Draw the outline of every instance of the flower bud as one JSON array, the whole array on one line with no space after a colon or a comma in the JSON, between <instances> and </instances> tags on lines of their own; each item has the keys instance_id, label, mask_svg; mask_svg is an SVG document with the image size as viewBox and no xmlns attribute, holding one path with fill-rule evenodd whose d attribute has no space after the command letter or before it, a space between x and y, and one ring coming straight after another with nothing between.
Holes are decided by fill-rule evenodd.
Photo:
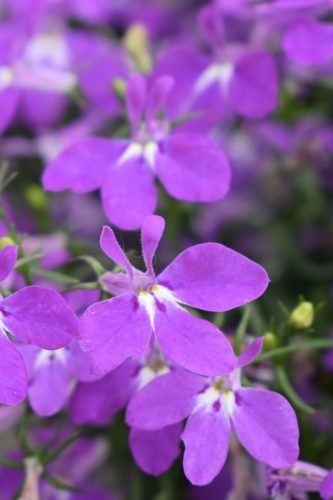
<instances>
[{"instance_id":1,"label":"flower bud","mask_svg":"<svg viewBox=\"0 0 333 500\"><path fill-rule=\"evenodd\" d=\"M29 205L34 209L37 210L44 209L47 205L48 204L47 197L46 193L42 190L40 186L33 184L32 184L27 187L25 194L26 200Z\"/></svg>"},{"instance_id":2,"label":"flower bud","mask_svg":"<svg viewBox=\"0 0 333 500\"><path fill-rule=\"evenodd\" d=\"M293 329L298 330L309 328L313 324L314 316L314 308L312 303L307 301L303 301L292 311L290 315L289 322Z\"/></svg>"},{"instance_id":3,"label":"flower bud","mask_svg":"<svg viewBox=\"0 0 333 500\"><path fill-rule=\"evenodd\" d=\"M114 79L112 84L113 88L114 91L120 100L123 101L125 97L126 89L126 82L121 78L117 78L115 79Z\"/></svg>"},{"instance_id":4,"label":"flower bud","mask_svg":"<svg viewBox=\"0 0 333 500\"><path fill-rule=\"evenodd\" d=\"M269 331L264 334L264 350L267 351L271 350L276 348L278 344L278 341L276 336L274 332Z\"/></svg>"},{"instance_id":5,"label":"flower bud","mask_svg":"<svg viewBox=\"0 0 333 500\"><path fill-rule=\"evenodd\" d=\"M9 246L16 245L15 241L11 238L7 236L5 236L0 238L0 250L2 250L6 247Z\"/></svg>"},{"instance_id":6,"label":"flower bud","mask_svg":"<svg viewBox=\"0 0 333 500\"><path fill-rule=\"evenodd\" d=\"M132 58L139 72L146 74L150 72L152 67L152 63L151 58L149 51L149 41L147 31L144 25L139 23L133 23L129 28L125 35L124 40L124 44L125 48Z\"/></svg>"}]
</instances>

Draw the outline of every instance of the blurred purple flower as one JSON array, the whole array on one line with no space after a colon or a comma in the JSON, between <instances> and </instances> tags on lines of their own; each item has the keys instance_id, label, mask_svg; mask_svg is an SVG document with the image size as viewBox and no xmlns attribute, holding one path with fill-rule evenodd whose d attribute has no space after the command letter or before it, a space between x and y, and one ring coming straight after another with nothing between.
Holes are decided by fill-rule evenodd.
<instances>
[{"instance_id":1,"label":"blurred purple flower","mask_svg":"<svg viewBox=\"0 0 333 500\"><path fill-rule=\"evenodd\" d=\"M312 492L319 492L321 497L326 500L332 499L333 491L333 471L330 472L322 468L312 464L300 461L298 461L291 467L285 468L278 470L269 468L267 471L267 486L270 497L274 498L278 497L284 500L291 500L295 498L308 498L302 495Z\"/></svg>"},{"instance_id":2,"label":"blurred purple flower","mask_svg":"<svg viewBox=\"0 0 333 500\"><path fill-rule=\"evenodd\" d=\"M128 230L138 229L146 217L154 212L157 202L157 191L154 180L155 176L161 181L169 194L177 199L195 202L212 202L222 198L229 190L230 174L228 162L222 150L204 136L199 134L171 131L169 122L158 118L158 112L164 108L165 102L173 84L173 80L167 76L157 79L151 88L148 95L145 80L140 76L135 76L128 82L126 94L127 109L132 129L132 136L130 140L92 138L83 140L68 148L47 167L43 177L44 189L55 191L70 189L77 193L85 193L100 188L104 211L111 222L123 229Z\"/></svg>"}]
</instances>

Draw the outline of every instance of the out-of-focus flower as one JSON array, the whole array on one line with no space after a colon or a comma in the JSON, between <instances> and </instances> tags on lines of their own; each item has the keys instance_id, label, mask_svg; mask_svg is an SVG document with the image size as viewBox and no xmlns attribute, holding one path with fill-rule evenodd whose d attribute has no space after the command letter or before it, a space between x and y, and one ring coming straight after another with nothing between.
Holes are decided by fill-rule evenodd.
<instances>
[{"instance_id":1,"label":"out-of-focus flower","mask_svg":"<svg viewBox=\"0 0 333 500\"><path fill-rule=\"evenodd\" d=\"M229 188L230 174L228 162L222 150L204 136L200 134L171 131L169 122L159 118L159 112L164 108L166 99L174 82L170 77L162 77L156 80L147 95L146 81L140 76L135 76L128 82L126 93L127 110L132 129L132 136L130 140L92 138L80 141L67 149L48 165L43 177L44 188L53 191L60 191L67 188L77 193L84 193L100 188L104 211L111 222L123 229L132 230L141 227L144 219L155 211L157 200L157 192L154 180L155 176L162 182L169 194L177 199L195 202L212 202L224 197Z\"/></svg>"}]
</instances>

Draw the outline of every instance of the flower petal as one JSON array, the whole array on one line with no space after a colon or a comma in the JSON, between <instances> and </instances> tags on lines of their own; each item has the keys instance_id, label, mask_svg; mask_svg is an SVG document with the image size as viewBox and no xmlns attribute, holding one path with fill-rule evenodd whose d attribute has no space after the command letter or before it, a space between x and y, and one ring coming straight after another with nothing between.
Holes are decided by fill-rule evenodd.
<instances>
[{"instance_id":1,"label":"flower petal","mask_svg":"<svg viewBox=\"0 0 333 500\"><path fill-rule=\"evenodd\" d=\"M156 114L165 106L166 100L170 92L174 86L174 79L167 75L160 77L154 81L154 83L149 93L146 114L146 118L148 121L154 118Z\"/></svg>"},{"instance_id":2,"label":"flower petal","mask_svg":"<svg viewBox=\"0 0 333 500\"><path fill-rule=\"evenodd\" d=\"M127 110L130 122L131 122L132 130L135 131L142 117L143 113L146 103L146 97L147 91L145 78L140 75L135 75L127 82L126 93L126 102Z\"/></svg>"},{"instance_id":3,"label":"flower petal","mask_svg":"<svg viewBox=\"0 0 333 500\"><path fill-rule=\"evenodd\" d=\"M224 464L227 456L230 434L230 423L222 411L207 411L203 409L191 415L182 436L185 445L184 462L184 470L186 476L192 484L199 485L204 485L209 483L217 476Z\"/></svg>"},{"instance_id":4,"label":"flower petal","mask_svg":"<svg viewBox=\"0 0 333 500\"><path fill-rule=\"evenodd\" d=\"M109 166L113 164L121 155L128 143L127 141L117 140L110 140L99 138L88 138L78 142L67 148L54 160L47 166L42 179L44 189L54 191L60 191L66 189L70 189L74 192L79 193L85 193L99 188L106 173Z\"/></svg>"},{"instance_id":5,"label":"flower petal","mask_svg":"<svg viewBox=\"0 0 333 500\"><path fill-rule=\"evenodd\" d=\"M127 360L110 373L98 380L91 382L79 383L75 389L70 399L69 408L71 419L76 425L85 424L91 422L105 422L109 421L111 417L127 405L131 397L134 393L137 387L137 383L134 375L137 364L131 360ZM105 397L106 393L109 396Z\"/></svg>"},{"instance_id":6,"label":"flower petal","mask_svg":"<svg viewBox=\"0 0 333 500\"><path fill-rule=\"evenodd\" d=\"M249 364L262 352L263 347L264 337L260 337L256 339L249 345L249 346L245 348L238 358L237 365L238 369Z\"/></svg>"},{"instance_id":7,"label":"flower petal","mask_svg":"<svg viewBox=\"0 0 333 500\"><path fill-rule=\"evenodd\" d=\"M160 240L163 234L165 226L165 221L161 216L153 215L146 218L142 226L141 235L142 250L148 274L152 277L156 276L155 275L153 267L153 259L158 246Z\"/></svg>"},{"instance_id":8,"label":"flower petal","mask_svg":"<svg viewBox=\"0 0 333 500\"><path fill-rule=\"evenodd\" d=\"M139 467L145 472L152 475L157 476L167 471L171 466L174 461L180 454L180 449L179 444L182 427L179 423L156 431L145 431L134 428L130 429L129 440L129 445L134 458Z\"/></svg>"},{"instance_id":9,"label":"flower petal","mask_svg":"<svg viewBox=\"0 0 333 500\"><path fill-rule=\"evenodd\" d=\"M132 399L127 409L126 417L126 421L128 425L147 431L157 430L169 425L179 422L188 416L196 403L196 395L205 385L205 379L201 377L191 373L183 371L176 371L157 377L141 389Z\"/></svg>"},{"instance_id":10,"label":"flower petal","mask_svg":"<svg viewBox=\"0 0 333 500\"><path fill-rule=\"evenodd\" d=\"M33 374L33 378L29 386L28 394L30 405L36 414L43 417L49 417L59 412L65 403L70 391L70 386L71 378L65 362L57 356L51 354L39 364L37 359L37 363Z\"/></svg>"},{"instance_id":11,"label":"flower petal","mask_svg":"<svg viewBox=\"0 0 333 500\"><path fill-rule=\"evenodd\" d=\"M17 259L18 251L18 247L15 245L9 245L5 247L0 251L0 281L1 281L5 280L13 269L15 265Z\"/></svg>"},{"instance_id":12,"label":"flower petal","mask_svg":"<svg viewBox=\"0 0 333 500\"><path fill-rule=\"evenodd\" d=\"M104 253L112 260L117 264L126 269L130 277L133 277L132 267L125 253L119 244L115 235L112 229L108 226L104 226L100 239L100 246Z\"/></svg>"},{"instance_id":13,"label":"flower petal","mask_svg":"<svg viewBox=\"0 0 333 500\"><path fill-rule=\"evenodd\" d=\"M154 177L151 171L145 162L139 158L133 158L120 165L116 165L109 170L101 191L104 211L110 221L118 227L125 230L135 230L140 228L145 218L153 213L155 209L157 201L157 191L154 182Z\"/></svg>"},{"instance_id":14,"label":"flower petal","mask_svg":"<svg viewBox=\"0 0 333 500\"><path fill-rule=\"evenodd\" d=\"M230 181L230 173L229 164L224 152L211 141L202 135L194 133L176 133L162 142L163 154L159 154L156 160L156 173L170 195L178 199L197 202L212 202L220 199L225 196L229 189Z\"/></svg>"},{"instance_id":15,"label":"flower petal","mask_svg":"<svg viewBox=\"0 0 333 500\"><path fill-rule=\"evenodd\" d=\"M87 355L90 360L93 371L97 374L103 375L120 365L123 361L129 357L137 357L142 356L148 346L151 335L151 328L149 319L144 309L139 306L138 301L135 295L131 293L127 293L105 301L99 302L94 304L88 308L81 318L81 338L79 342L81 348Z\"/></svg>"},{"instance_id":16,"label":"flower petal","mask_svg":"<svg viewBox=\"0 0 333 500\"><path fill-rule=\"evenodd\" d=\"M255 459L260 461L275 468L292 466L297 459L299 451L298 444L299 433L296 415L293 409L289 403L284 397L277 393L263 389L241 388L236 393L236 402L234 411L232 417L232 424L239 440L244 447Z\"/></svg>"},{"instance_id":17,"label":"flower petal","mask_svg":"<svg viewBox=\"0 0 333 500\"><path fill-rule=\"evenodd\" d=\"M0 121L0 134L6 131L6 129L10 126L13 119L14 119L19 102L20 94L17 89L12 87L8 87L0 92L0 106L1 110Z\"/></svg>"},{"instance_id":18,"label":"flower petal","mask_svg":"<svg viewBox=\"0 0 333 500\"><path fill-rule=\"evenodd\" d=\"M1 352L0 361L0 371L1 375L0 382L0 403L13 406L22 402L26 396L28 387L27 375L23 358L15 347L7 338L4 332L0 331L0 348Z\"/></svg>"},{"instance_id":19,"label":"flower petal","mask_svg":"<svg viewBox=\"0 0 333 500\"><path fill-rule=\"evenodd\" d=\"M172 292L176 299L190 306L210 311L226 311L243 305L259 297L266 290L269 281L266 271L259 265L237 252L217 243L205 243L188 248L177 257L158 277L158 282L168 287Z\"/></svg>"},{"instance_id":20,"label":"flower petal","mask_svg":"<svg viewBox=\"0 0 333 500\"><path fill-rule=\"evenodd\" d=\"M36 345L46 349L57 349L68 345L73 339L79 335L78 320L74 313L60 294L53 290L34 285L23 288L2 301L0 304L0 315L3 323L6 329L20 340L27 343Z\"/></svg>"},{"instance_id":21,"label":"flower petal","mask_svg":"<svg viewBox=\"0 0 333 500\"><path fill-rule=\"evenodd\" d=\"M332 498L333 496L333 470L331 470L325 478L321 485L320 491L320 495L324 500L328 500Z\"/></svg>"},{"instance_id":22,"label":"flower petal","mask_svg":"<svg viewBox=\"0 0 333 500\"><path fill-rule=\"evenodd\" d=\"M207 321L193 316L184 309L174 304L167 302L162 310L157 309L155 319L155 333L163 354L185 368L199 374L211 376L218 375L231 372L235 368L236 358L229 342L220 330L211 323Z\"/></svg>"},{"instance_id":23,"label":"flower petal","mask_svg":"<svg viewBox=\"0 0 333 500\"><path fill-rule=\"evenodd\" d=\"M276 63L274 57L267 53L261 53L253 53L245 55L237 64L230 85L229 93L231 102L236 111L246 117L259 119L264 117L278 107L278 77Z\"/></svg>"},{"instance_id":24,"label":"flower petal","mask_svg":"<svg viewBox=\"0 0 333 500\"><path fill-rule=\"evenodd\" d=\"M288 58L294 62L306 65L322 65L329 62L333 56L333 30L331 24L319 22L311 19L303 19L292 24L289 28L284 37L283 44L284 49ZM315 39L316 43L312 43Z\"/></svg>"}]
</instances>

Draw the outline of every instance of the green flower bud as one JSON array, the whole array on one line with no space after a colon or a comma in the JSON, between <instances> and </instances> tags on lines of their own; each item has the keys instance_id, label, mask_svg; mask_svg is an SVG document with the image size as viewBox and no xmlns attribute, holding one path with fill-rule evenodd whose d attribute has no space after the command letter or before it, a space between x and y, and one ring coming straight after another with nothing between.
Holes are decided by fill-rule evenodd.
<instances>
[{"instance_id":1,"label":"green flower bud","mask_svg":"<svg viewBox=\"0 0 333 500\"><path fill-rule=\"evenodd\" d=\"M264 334L264 350L266 351L271 350L276 348L278 344L278 340L274 332L269 331Z\"/></svg>"},{"instance_id":2,"label":"green flower bud","mask_svg":"<svg viewBox=\"0 0 333 500\"><path fill-rule=\"evenodd\" d=\"M126 89L126 81L121 78L117 78L115 79L114 79L112 84L113 88L114 91L121 101L123 101L125 97Z\"/></svg>"},{"instance_id":3,"label":"green flower bud","mask_svg":"<svg viewBox=\"0 0 333 500\"><path fill-rule=\"evenodd\" d=\"M313 324L314 318L314 307L312 303L307 301L303 301L291 312L289 322L293 329L298 330L309 328Z\"/></svg>"},{"instance_id":4,"label":"green flower bud","mask_svg":"<svg viewBox=\"0 0 333 500\"><path fill-rule=\"evenodd\" d=\"M25 194L25 197L27 202L33 209L38 210L44 209L47 207L48 201L46 193L42 190L40 186L35 184L32 184L27 187Z\"/></svg>"},{"instance_id":5,"label":"green flower bud","mask_svg":"<svg viewBox=\"0 0 333 500\"><path fill-rule=\"evenodd\" d=\"M124 46L126 50L132 58L138 71L144 74L148 74L152 68L152 62L150 54L149 45L149 40L148 33L146 28L143 24L135 23L130 26L125 35L124 40Z\"/></svg>"},{"instance_id":6,"label":"green flower bud","mask_svg":"<svg viewBox=\"0 0 333 500\"><path fill-rule=\"evenodd\" d=\"M9 246L16 245L16 244L13 239L7 236L0 238L0 250L3 250L5 247Z\"/></svg>"}]
</instances>

